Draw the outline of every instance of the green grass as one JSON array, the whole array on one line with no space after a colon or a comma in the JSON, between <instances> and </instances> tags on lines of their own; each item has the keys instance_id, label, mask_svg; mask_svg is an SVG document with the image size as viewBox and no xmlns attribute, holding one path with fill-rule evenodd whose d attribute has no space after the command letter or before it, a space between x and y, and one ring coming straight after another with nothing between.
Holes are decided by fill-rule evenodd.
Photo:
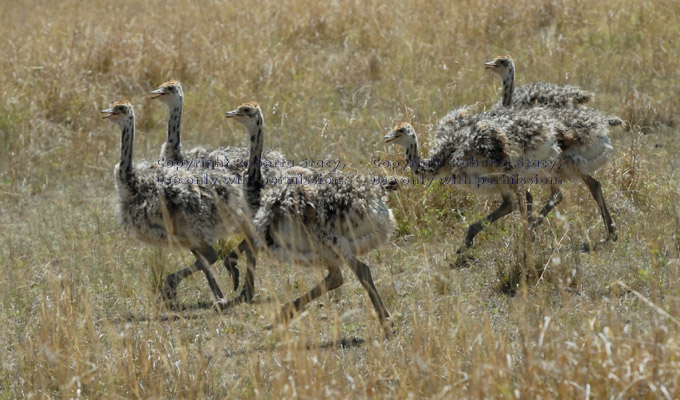
<instances>
[{"instance_id":1,"label":"green grass","mask_svg":"<svg viewBox=\"0 0 680 400\"><path fill-rule=\"evenodd\" d=\"M680 4L674 1L408 1L319 2L301 1L167 3L159 1L88 2L69 0L58 2L30 1L4 4L0 22L0 250L0 399L25 397L156 398L408 398L675 398L679 396L680 230L677 160L678 144ZM285 333L264 331L281 305L318 283L324 272L280 264L264 255L258 262L256 302L219 314L193 307L211 295L200 275L181 284L178 301L188 309L169 313L157 301L161 277L192 262L191 255L178 249L157 249L129 240L115 221L113 167L119 158L119 131L99 118L99 111L113 101L130 98L137 114L136 160L157 158L164 136L166 109L145 94L166 80L180 79L185 91L184 147L247 143L240 128L224 120L223 113L246 101L258 101L265 114L268 144L297 160L307 157L345 160L350 170L382 173L371 164L374 157L401 158L401 152L382 144L382 136L399 121L411 121L426 152L438 118L458 105L478 103L481 111L500 96L498 79L482 68L482 63L506 52L516 60L518 85L540 80L581 86L597 94L592 106L627 119L632 128L611 132L616 156L597 176L618 228L619 240L586 254L578 249L605 237L604 225L586 188L574 182L564 186L565 200L538 231L531 264L524 266L520 253L521 223L517 212L481 233L476 240L477 261L470 269L450 270L467 225L496 207L498 199L480 198L442 186L406 188L390 198L399 225L391 243L365 257L398 332L384 343L367 295L348 269L344 286L310 304ZM512 274L523 267L537 274L524 284ZM227 273L215 265L223 291L231 286ZM540 189L533 197L545 201L548 192Z\"/></svg>"}]
</instances>

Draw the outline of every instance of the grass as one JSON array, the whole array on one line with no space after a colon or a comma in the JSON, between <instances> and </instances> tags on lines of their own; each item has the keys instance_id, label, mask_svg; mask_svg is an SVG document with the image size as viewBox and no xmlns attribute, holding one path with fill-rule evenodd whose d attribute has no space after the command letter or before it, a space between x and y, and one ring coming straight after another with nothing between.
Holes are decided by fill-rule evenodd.
<instances>
[{"instance_id":1,"label":"grass","mask_svg":"<svg viewBox=\"0 0 680 400\"><path fill-rule=\"evenodd\" d=\"M680 394L680 287L680 221L678 214L677 134L679 101L680 5L672 0L437 1L351 2L275 1L243 2L35 1L5 3L0 19L0 239L0 398L86 397L91 398L366 398L677 398ZM365 258L399 332L389 341L380 342L378 324L364 290L347 269L345 286L309 305L285 333L264 331L280 305L318 282L323 272L278 264L265 256L257 263L257 301L220 315L193 306L211 297L201 276L189 279L180 286L179 297L186 311L170 313L157 303L159 277L191 263L191 255L176 249L155 249L129 240L115 221L112 170L119 156L119 132L99 119L99 110L113 101L128 98L135 104L138 126L135 159L157 158L164 135L165 108L145 94L167 79L181 79L185 93L184 146L246 143L240 128L223 120L223 112L251 99L260 102L265 113L268 143L296 160L308 157L345 160L350 169L382 173L372 165L373 158L400 158L400 153L381 144L382 135L399 121L411 120L426 151L437 119L458 105L479 103L480 111L499 98L499 80L481 67L483 62L505 52L515 57L518 85L539 80L579 85L597 94L594 106L628 120L632 128L611 133L616 152L612 163L597 174L619 230L619 240L588 254L578 249L604 238L604 227L586 187L574 183L564 186L565 201L538 231L531 265L520 264L521 223L516 212L480 234L476 242L477 261L470 269L450 270L467 225L497 206L497 199L478 198L443 186L408 187L391 198L399 228L391 243ZM541 277L518 286L512 271L530 267ZM229 277L220 269L218 277L223 289L229 288Z\"/></svg>"}]
</instances>

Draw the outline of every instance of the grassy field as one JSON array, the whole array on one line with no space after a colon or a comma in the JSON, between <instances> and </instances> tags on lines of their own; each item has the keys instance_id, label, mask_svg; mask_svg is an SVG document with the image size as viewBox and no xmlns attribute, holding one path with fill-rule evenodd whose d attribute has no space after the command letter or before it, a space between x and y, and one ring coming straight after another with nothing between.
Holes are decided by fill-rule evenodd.
<instances>
[{"instance_id":1,"label":"grassy field","mask_svg":"<svg viewBox=\"0 0 680 400\"><path fill-rule=\"evenodd\" d=\"M274 1L245 2L88 1L82 0L4 2L0 23L0 399L64 397L71 398L680 398L680 227L677 161L680 96L680 3L674 0L517 0ZM365 257L398 332L391 340L379 341L379 324L365 292L347 268L344 286L312 303L284 332L266 331L280 304L311 288L325 272L280 264L265 256L258 260L256 301L221 314L195 306L212 298L204 279L196 275L181 284L178 298L187 309L171 313L158 300L161 277L194 261L188 251L152 248L128 239L116 221L113 167L119 160L119 129L99 119L99 111L114 100L131 99L137 114L136 160L157 158L165 135L166 108L145 94L166 80L181 79L185 90L184 148L247 143L240 127L225 120L223 113L245 101L259 101L266 116L266 142L296 160L306 157L346 160L350 170L386 174L372 165L373 157L402 159L401 151L383 145L382 136L399 121L412 121L426 152L438 118L460 104L477 104L480 112L500 97L499 79L483 69L482 63L507 52L516 59L518 85L540 80L581 86L597 94L592 106L627 119L631 128L611 131L616 156L597 176L619 231L619 240L587 253L579 249L604 238L605 230L594 203L583 184L566 184L564 201L537 232L532 265L520 265L521 220L515 212L476 237L477 262L469 269L450 269L466 226L498 205L498 199L479 198L447 187L407 187L390 198L399 226L391 243ZM514 271L524 268L540 271L539 277L508 291ZM222 290L230 288L227 273L215 265ZM534 196L545 200L545 189Z\"/></svg>"}]
</instances>

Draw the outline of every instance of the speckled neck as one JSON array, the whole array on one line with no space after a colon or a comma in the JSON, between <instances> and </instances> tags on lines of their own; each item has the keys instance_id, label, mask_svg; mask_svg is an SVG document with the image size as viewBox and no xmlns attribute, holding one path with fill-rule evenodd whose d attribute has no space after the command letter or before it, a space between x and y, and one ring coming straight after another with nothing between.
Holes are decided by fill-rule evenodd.
<instances>
[{"instance_id":1,"label":"speckled neck","mask_svg":"<svg viewBox=\"0 0 680 400\"><path fill-rule=\"evenodd\" d=\"M167 129L167 140L163 147L163 153L162 155L166 160L175 162L182 161L181 144L181 126L183 103L183 99L182 96L176 104L169 106L169 115Z\"/></svg>"},{"instance_id":2,"label":"speckled neck","mask_svg":"<svg viewBox=\"0 0 680 400\"><path fill-rule=\"evenodd\" d=\"M261 192L263 187L263 183L261 171L261 158L263 147L263 117L260 111L258 112L252 124L248 126L248 131L251 147L250 149L249 164L247 171L246 191L247 201L252 212L255 213L260 206Z\"/></svg>"},{"instance_id":3,"label":"speckled neck","mask_svg":"<svg viewBox=\"0 0 680 400\"><path fill-rule=\"evenodd\" d=\"M503 101L502 103L504 107L510 107L512 102L512 98L514 90L514 77L515 73L514 66L514 62L510 61L507 71L503 79L503 91L502 95Z\"/></svg>"},{"instance_id":4,"label":"speckled neck","mask_svg":"<svg viewBox=\"0 0 680 400\"><path fill-rule=\"evenodd\" d=\"M133 153L135 127L134 114L123 123L121 123L121 153L119 165L118 164L119 178L122 183L132 188L134 186Z\"/></svg>"},{"instance_id":5,"label":"speckled neck","mask_svg":"<svg viewBox=\"0 0 680 400\"><path fill-rule=\"evenodd\" d=\"M416 138L414 138L413 142L408 145L405 150L406 154L406 158L409 165L412 170L415 174L420 174L420 160L419 156L418 143Z\"/></svg>"}]
</instances>

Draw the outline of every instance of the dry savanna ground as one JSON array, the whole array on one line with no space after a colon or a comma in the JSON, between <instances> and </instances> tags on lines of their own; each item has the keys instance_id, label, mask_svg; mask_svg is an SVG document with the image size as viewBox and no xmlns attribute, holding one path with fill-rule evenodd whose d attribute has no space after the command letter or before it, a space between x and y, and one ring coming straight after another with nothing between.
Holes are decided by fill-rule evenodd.
<instances>
[{"instance_id":1,"label":"dry savanna ground","mask_svg":"<svg viewBox=\"0 0 680 400\"><path fill-rule=\"evenodd\" d=\"M680 397L680 221L678 214L677 132L680 91L680 3L674 0L484 0L306 1L204 2L39 0L3 3L0 23L0 398L386 398L676 398ZM266 142L296 160L307 157L347 161L349 170L389 174L372 165L373 158L402 159L401 151L383 145L381 138L391 126L406 119L414 124L426 152L438 118L460 104L476 104L480 112L499 98L499 79L483 69L482 63L505 52L515 57L518 85L540 80L581 86L597 94L593 106L628 120L630 127L611 131L616 155L597 175L618 228L619 240L586 253L582 247L603 240L605 231L594 202L582 184L565 184L565 200L537 231L528 264L523 259L521 220L516 212L483 232L476 240L477 261L468 269L450 269L467 224L497 207L498 199L478 198L446 186L406 187L389 198L399 224L390 244L365 257L398 331L393 338L380 342L378 322L365 292L347 268L344 286L310 304L285 331L266 331L281 303L304 292L323 277L324 271L282 264L263 255L257 264L256 301L219 314L198 306L212 298L202 275L189 278L179 288L180 311L167 310L158 300L161 277L194 261L186 250L153 248L128 239L116 222L113 168L119 157L119 129L99 118L99 110L115 100L130 98L138 115L135 159L156 159L165 136L166 108L145 93L169 79L181 79L185 90L184 147L247 144L241 128L225 120L222 113L250 99L260 103L266 116ZM215 265L223 291L231 285L225 270ZM546 189L534 188L535 198L546 199ZM516 278L520 270L533 271L526 280ZM219 244L223 252L233 246L234 240Z\"/></svg>"}]
</instances>

